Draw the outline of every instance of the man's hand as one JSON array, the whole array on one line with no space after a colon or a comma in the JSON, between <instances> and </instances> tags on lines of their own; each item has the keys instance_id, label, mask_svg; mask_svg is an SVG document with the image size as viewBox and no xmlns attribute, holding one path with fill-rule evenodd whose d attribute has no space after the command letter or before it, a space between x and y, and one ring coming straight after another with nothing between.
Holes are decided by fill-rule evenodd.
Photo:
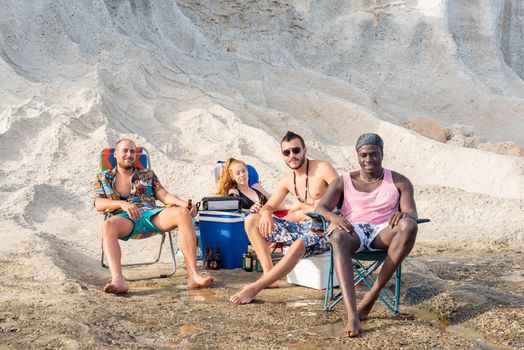
<instances>
[{"instance_id":1,"label":"man's hand","mask_svg":"<svg viewBox=\"0 0 524 350\"><path fill-rule=\"evenodd\" d=\"M193 218L196 217L197 213L197 209L195 205L194 205L190 207L189 210L190 214Z\"/></svg>"},{"instance_id":2,"label":"man's hand","mask_svg":"<svg viewBox=\"0 0 524 350\"><path fill-rule=\"evenodd\" d=\"M274 223L272 217L273 216L269 213L264 211L260 214L261 216L259 224L259 231L261 235L265 238L269 237L273 231L274 229Z\"/></svg>"},{"instance_id":3,"label":"man's hand","mask_svg":"<svg viewBox=\"0 0 524 350\"><path fill-rule=\"evenodd\" d=\"M127 202L128 201L122 201L120 205L120 207L123 211L127 213L131 219L136 220L140 217L141 217L141 213L139 209L135 204Z\"/></svg>"},{"instance_id":4,"label":"man's hand","mask_svg":"<svg viewBox=\"0 0 524 350\"><path fill-rule=\"evenodd\" d=\"M401 219L406 218L410 218L412 219L410 215L408 213L404 212L396 212L392 214L388 221L390 228L392 228L396 226Z\"/></svg>"},{"instance_id":5,"label":"man's hand","mask_svg":"<svg viewBox=\"0 0 524 350\"><path fill-rule=\"evenodd\" d=\"M345 231L351 234L351 235L355 235L356 233L351 223L343 217L336 215L338 216L333 216L331 221L330 228L332 229L336 229Z\"/></svg>"}]
</instances>

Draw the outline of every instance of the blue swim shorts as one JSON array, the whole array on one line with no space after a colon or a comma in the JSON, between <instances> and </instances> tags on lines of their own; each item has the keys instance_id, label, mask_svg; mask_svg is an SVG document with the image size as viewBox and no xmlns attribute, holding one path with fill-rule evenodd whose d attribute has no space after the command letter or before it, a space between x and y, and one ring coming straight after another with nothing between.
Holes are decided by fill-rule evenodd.
<instances>
[{"instance_id":1,"label":"blue swim shorts","mask_svg":"<svg viewBox=\"0 0 524 350\"><path fill-rule=\"evenodd\" d=\"M152 217L160 212L166 208L156 208L154 209L141 212L141 217L136 220L131 219L127 212L116 214L116 216L120 216L129 219L133 221L134 227L133 231L127 236L118 239L126 241L133 238L138 238L137 235L143 235L139 238L144 238L151 235L153 233L163 232L155 226L151 221Z\"/></svg>"},{"instance_id":2,"label":"blue swim shorts","mask_svg":"<svg viewBox=\"0 0 524 350\"><path fill-rule=\"evenodd\" d=\"M313 220L310 219L299 222L288 221L277 217L273 217L275 228L271 235L265 239L268 241L278 243L283 243L288 246L297 240L301 240L305 243L306 251L304 257L305 258L315 254L321 254L328 250L327 241L327 237L313 233L312 228L317 232L317 227L313 227Z\"/></svg>"}]
</instances>

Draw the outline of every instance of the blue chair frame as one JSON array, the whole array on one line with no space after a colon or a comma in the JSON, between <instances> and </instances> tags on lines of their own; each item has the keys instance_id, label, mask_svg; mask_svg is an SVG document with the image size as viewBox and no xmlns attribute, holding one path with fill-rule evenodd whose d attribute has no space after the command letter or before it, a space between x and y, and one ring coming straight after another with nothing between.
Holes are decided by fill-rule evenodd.
<instances>
[{"instance_id":1,"label":"blue chair frame","mask_svg":"<svg viewBox=\"0 0 524 350\"><path fill-rule=\"evenodd\" d=\"M371 274L383 264L387 256L387 251L373 251L365 250L360 252L352 254L353 263L354 281L355 287L362 282L370 290L375 282L375 277ZM379 298L389 311L396 315L400 314L399 313L401 278L401 265L399 265L395 272L395 276L394 295L384 288L380 291ZM343 299L342 292L334 293L334 272L333 249L330 249L330 267L328 277L328 282L325 294L324 304L324 308L327 312L331 310ZM327 226L326 220L321 214L309 212L305 214L309 216L313 219L322 222L323 231L326 232ZM431 221L425 218L416 220L417 224Z\"/></svg>"}]
</instances>

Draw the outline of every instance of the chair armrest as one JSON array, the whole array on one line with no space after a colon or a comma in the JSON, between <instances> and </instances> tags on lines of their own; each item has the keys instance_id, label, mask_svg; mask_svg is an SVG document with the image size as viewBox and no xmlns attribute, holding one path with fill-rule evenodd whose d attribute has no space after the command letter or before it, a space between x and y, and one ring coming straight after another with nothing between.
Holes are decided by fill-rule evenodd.
<instances>
[{"instance_id":1,"label":"chair armrest","mask_svg":"<svg viewBox=\"0 0 524 350\"><path fill-rule=\"evenodd\" d=\"M322 230L325 232L327 228L327 225L325 217L321 214L312 212L307 212L304 214L312 218L314 222L315 221L320 222L322 226Z\"/></svg>"},{"instance_id":2,"label":"chair armrest","mask_svg":"<svg viewBox=\"0 0 524 350\"><path fill-rule=\"evenodd\" d=\"M310 217L314 220L316 220L322 223L325 232L326 226L326 221L325 217L321 214L312 212L307 212L304 214ZM431 221L430 219L426 218L419 218L415 220L417 224L426 223Z\"/></svg>"}]
</instances>

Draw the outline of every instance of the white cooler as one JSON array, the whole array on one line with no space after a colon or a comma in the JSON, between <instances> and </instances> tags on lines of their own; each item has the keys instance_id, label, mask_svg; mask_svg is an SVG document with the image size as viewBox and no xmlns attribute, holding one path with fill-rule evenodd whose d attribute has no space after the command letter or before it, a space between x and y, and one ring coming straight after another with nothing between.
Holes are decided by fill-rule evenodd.
<instances>
[{"instance_id":1,"label":"white cooler","mask_svg":"<svg viewBox=\"0 0 524 350\"><path fill-rule=\"evenodd\" d=\"M287 275L287 282L290 283L316 289L326 289L328 281L330 262L330 251L322 254L313 256L300 260L293 270ZM338 286L338 282L336 274L334 272L334 280L333 286Z\"/></svg>"}]
</instances>

